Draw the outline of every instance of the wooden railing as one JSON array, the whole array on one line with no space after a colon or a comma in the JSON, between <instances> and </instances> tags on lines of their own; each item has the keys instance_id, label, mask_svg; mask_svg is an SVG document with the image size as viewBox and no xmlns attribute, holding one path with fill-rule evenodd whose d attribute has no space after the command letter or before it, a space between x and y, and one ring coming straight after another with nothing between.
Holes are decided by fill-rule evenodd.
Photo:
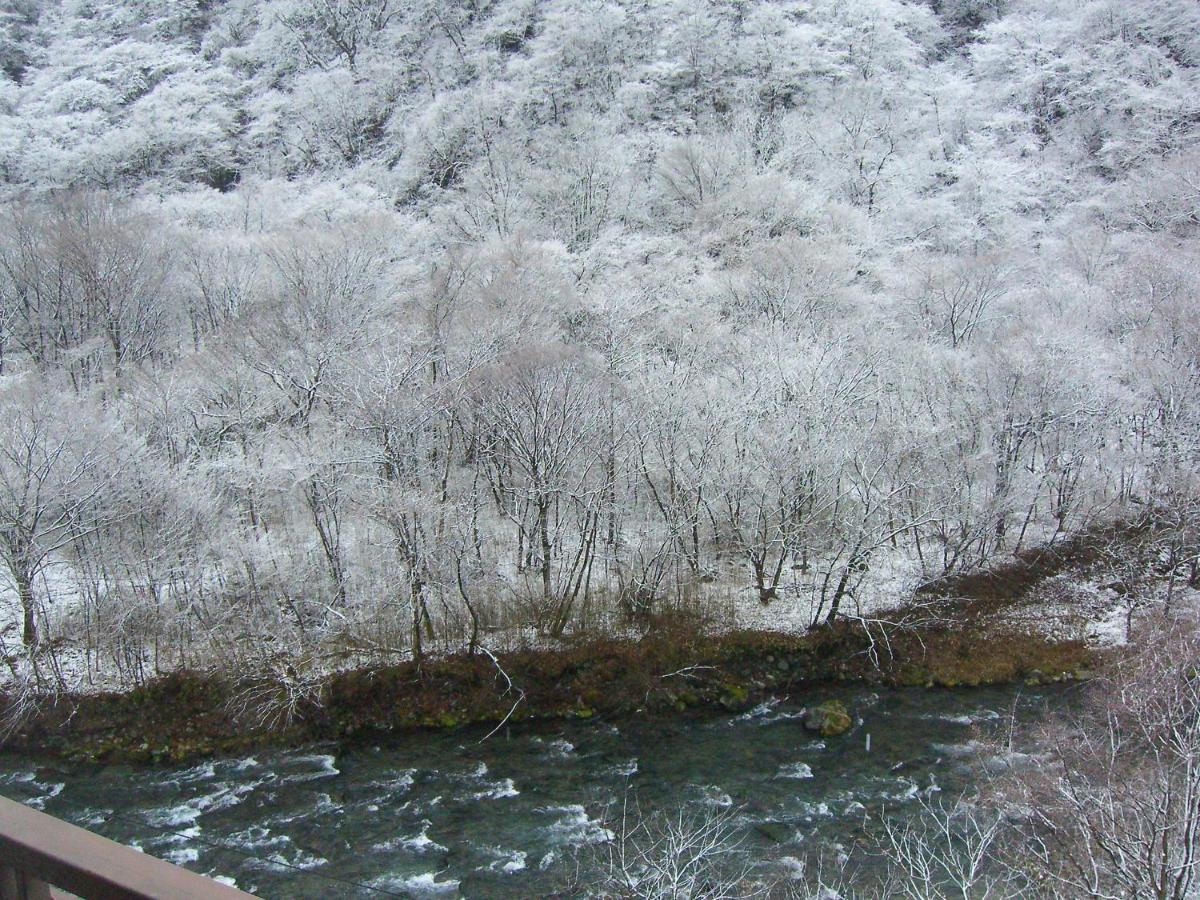
<instances>
[{"instance_id":1,"label":"wooden railing","mask_svg":"<svg viewBox=\"0 0 1200 900\"><path fill-rule=\"evenodd\" d=\"M0 796L0 900L45 900L76 897L88 900L233 900L250 895L107 839Z\"/></svg>"}]
</instances>

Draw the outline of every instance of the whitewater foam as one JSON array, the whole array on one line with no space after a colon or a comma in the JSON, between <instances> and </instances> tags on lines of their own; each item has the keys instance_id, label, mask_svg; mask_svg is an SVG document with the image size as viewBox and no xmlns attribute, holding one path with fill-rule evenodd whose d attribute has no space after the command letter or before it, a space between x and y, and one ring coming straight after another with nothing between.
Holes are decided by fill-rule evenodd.
<instances>
[{"instance_id":1,"label":"whitewater foam","mask_svg":"<svg viewBox=\"0 0 1200 900\"><path fill-rule=\"evenodd\" d=\"M372 850L383 852L390 852L401 849L420 854L435 852L448 852L448 848L431 839L427 833L432 824L429 820L423 820L421 829L417 835L410 837L398 837L372 845Z\"/></svg>"},{"instance_id":2,"label":"whitewater foam","mask_svg":"<svg viewBox=\"0 0 1200 900\"><path fill-rule=\"evenodd\" d=\"M281 780L286 783L299 783L341 775L340 771L335 765L336 759L333 755L321 754L316 754L307 756L294 757L289 760L290 763L316 763L319 767L316 771L299 773L285 776Z\"/></svg>"},{"instance_id":3,"label":"whitewater foam","mask_svg":"<svg viewBox=\"0 0 1200 900\"><path fill-rule=\"evenodd\" d=\"M217 783L211 793L192 798L174 806L148 810L145 815L147 821L151 826L174 828L192 825L203 814L229 808L240 804L246 795L261 785L263 781L255 781L242 784L231 785L226 783Z\"/></svg>"},{"instance_id":4,"label":"whitewater foam","mask_svg":"<svg viewBox=\"0 0 1200 900\"><path fill-rule=\"evenodd\" d=\"M497 847L487 847L481 848L498 857L493 862L477 871L483 870L508 874L513 874L525 870L527 854L522 851L505 849Z\"/></svg>"},{"instance_id":5,"label":"whitewater foam","mask_svg":"<svg viewBox=\"0 0 1200 900\"><path fill-rule=\"evenodd\" d=\"M601 843L615 839L614 833L601 825L599 821L589 817L584 807L578 804L537 808L537 812L557 815L558 819L544 830L554 843L570 846L580 846Z\"/></svg>"},{"instance_id":6,"label":"whitewater foam","mask_svg":"<svg viewBox=\"0 0 1200 900\"><path fill-rule=\"evenodd\" d=\"M297 848L291 860L278 851L267 856L250 859L246 863L246 867L277 871L291 869L311 870L326 865L328 860Z\"/></svg>"},{"instance_id":7,"label":"whitewater foam","mask_svg":"<svg viewBox=\"0 0 1200 900\"><path fill-rule=\"evenodd\" d=\"M457 891L460 883L457 879L450 879L438 882L437 878L442 872L427 872L418 875L408 876L385 876L376 879L369 883L370 887L387 891L396 890L419 896L429 896L449 894Z\"/></svg>"},{"instance_id":8,"label":"whitewater foam","mask_svg":"<svg viewBox=\"0 0 1200 900\"><path fill-rule=\"evenodd\" d=\"M520 792L515 786L514 781L510 778L506 778L490 784L483 790L473 794L473 799L477 800L490 799L500 799L518 796Z\"/></svg>"},{"instance_id":9,"label":"whitewater foam","mask_svg":"<svg viewBox=\"0 0 1200 900\"><path fill-rule=\"evenodd\" d=\"M31 782L41 790L46 791L43 795L25 800L26 805L39 810L44 809L47 801L59 795L65 787L65 783L44 784L37 782Z\"/></svg>"},{"instance_id":10,"label":"whitewater foam","mask_svg":"<svg viewBox=\"0 0 1200 900\"><path fill-rule=\"evenodd\" d=\"M792 779L809 779L813 778L813 772L811 768L807 763L800 762L790 764L781 766L775 778Z\"/></svg>"}]
</instances>

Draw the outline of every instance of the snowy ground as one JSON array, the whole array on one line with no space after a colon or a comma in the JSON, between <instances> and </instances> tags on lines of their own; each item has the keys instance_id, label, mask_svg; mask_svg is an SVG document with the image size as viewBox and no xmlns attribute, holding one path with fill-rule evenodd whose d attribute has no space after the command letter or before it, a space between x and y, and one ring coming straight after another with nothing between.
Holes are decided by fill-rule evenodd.
<instances>
[{"instance_id":1,"label":"snowy ground","mask_svg":"<svg viewBox=\"0 0 1200 900\"><path fill-rule=\"evenodd\" d=\"M1166 582L1157 582L1149 593L1133 596L1119 592L1103 579L1080 579L1070 575L1059 575L1047 579L1019 603L1006 608L993 619L994 624L1031 634L1038 634L1062 640L1082 640L1092 647L1120 646L1127 643L1129 626L1152 611L1165 608L1170 590L1172 605L1179 609L1200 610L1200 592L1189 588L1185 582L1177 581L1172 589Z\"/></svg>"}]
</instances>

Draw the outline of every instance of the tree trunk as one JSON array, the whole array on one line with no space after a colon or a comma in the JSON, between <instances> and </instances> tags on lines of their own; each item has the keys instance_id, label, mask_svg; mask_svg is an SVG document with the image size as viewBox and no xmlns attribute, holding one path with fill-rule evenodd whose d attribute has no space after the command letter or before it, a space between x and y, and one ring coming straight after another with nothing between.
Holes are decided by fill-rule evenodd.
<instances>
[{"instance_id":1,"label":"tree trunk","mask_svg":"<svg viewBox=\"0 0 1200 900\"><path fill-rule=\"evenodd\" d=\"M760 602L765 606L776 598L777 579L775 584L768 584L766 569L766 559L765 553L761 556L754 554L750 557L754 574L755 584Z\"/></svg>"},{"instance_id":2,"label":"tree trunk","mask_svg":"<svg viewBox=\"0 0 1200 900\"><path fill-rule=\"evenodd\" d=\"M413 578L410 582L410 598L412 618L411 623L411 646L413 659L419 673L423 662L422 628L423 620L422 584L417 580Z\"/></svg>"},{"instance_id":3,"label":"tree trunk","mask_svg":"<svg viewBox=\"0 0 1200 900\"><path fill-rule=\"evenodd\" d=\"M551 546L548 527L548 505L543 498L538 500L537 507L539 538L540 542L541 558L540 562L543 599L548 605L551 598Z\"/></svg>"},{"instance_id":4,"label":"tree trunk","mask_svg":"<svg viewBox=\"0 0 1200 900\"><path fill-rule=\"evenodd\" d=\"M39 638L36 617L36 599L34 593L32 581L32 574L24 566L13 566L13 575L23 612L23 642L26 647L31 648L35 647L38 643Z\"/></svg>"},{"instance_id":5,"label":"tree trunk","mask_svg":"<svg viewBox=\"0 0 1200 900\"><path fill-rule=\"evenodd\" d=\"M832 598L830 608L826 620L826 624L830 625L834 622L840 611L841 602L846 593L847 588L851 572L851 563L848 562L842 573Z\"/></svg>"},{"instance_id":6,"label":"tree trunk","mask_svg":"<svg viewBox=\"0 0 1200 900\"><path fill-rule=\"evenodd\" d=\"M346 578L340 550L340 529L336 511L326 495L322 493L316 478L310 478L305 486L305 494L311 514L335 589L335 606L344 608L346 601Z\"/></svg>"},{"instance_id":7,"label":"tree trunk","mask_svg":"<svg viewBox=\"0 0 1200 900\"><path fill-rule=\"evenodd\" d=\"M460 557L456 562L456 578L460 595L468 611L471 621L471 630L468 647L468 656L473 657L477 649L480 629L480 618L478 612L466 590L462 568L462 561Z\"/></svg>"}]
</instances>

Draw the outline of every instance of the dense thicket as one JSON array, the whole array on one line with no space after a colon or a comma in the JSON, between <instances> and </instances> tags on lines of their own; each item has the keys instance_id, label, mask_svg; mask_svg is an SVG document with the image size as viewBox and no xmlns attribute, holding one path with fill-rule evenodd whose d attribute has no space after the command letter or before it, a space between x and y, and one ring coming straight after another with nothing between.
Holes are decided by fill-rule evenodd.
<instances>
[{"instance_id":1,"label":"dense thicket","mask_svg":"<svg viewBox=\"0 0 1200 900\"><path fill-rule=\"evenodd\" d=\"M1200 8L1187 0L1135 4L1110 0L782 0L778 2L325 0L8 0L0 17L0 514L0 551L22 627L4 633L10 651L68 636L129 679L218 656L242 667L335 646L370 655L461 647L493 627L550 634L646 625L664 603L710 609L745 591L796 620L816 622L1100 519L1151 512L1169 525L1171 565L1195 561L1200 331Z\"/></svg>"}]
</instances>

